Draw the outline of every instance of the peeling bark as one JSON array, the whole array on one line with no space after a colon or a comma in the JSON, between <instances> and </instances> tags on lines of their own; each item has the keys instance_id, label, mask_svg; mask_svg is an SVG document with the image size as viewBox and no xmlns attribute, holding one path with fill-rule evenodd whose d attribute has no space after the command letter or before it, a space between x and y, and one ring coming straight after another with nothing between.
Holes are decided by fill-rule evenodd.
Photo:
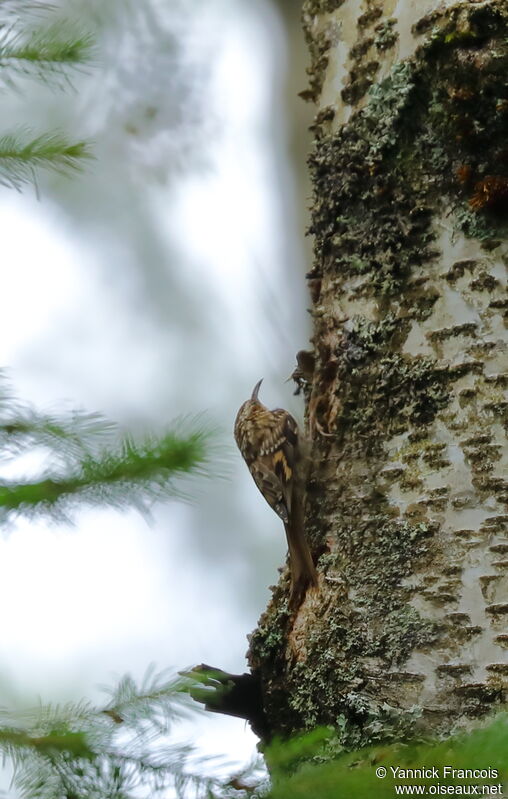
<instances>
[{"instance_id":1,"label":"peeling bark","mask_svg":"<svg viewBox=\"0 0 508 799\"><path fill-rule=\"evenodd\" d=\"M309 161L314 184L312 227L316 254L309 276L314 324L315 371L306 388L307 420L313 443L313 464L307 488L306 527L320 575L319 591L309 591L296 619L287 612L288 576L285 571L250 643L249 663L261 681L269 733L286 735L321 724L333 724L340 744L348 747L415 734L446 734L489 712L508 699L508 592L507 369L508 357L506 271L508 260L508 8L506 2L442 2L397 0L305 0L302 14L313 61L307 97L316 100L315 143Z\"/></svg>"}]
</instances>

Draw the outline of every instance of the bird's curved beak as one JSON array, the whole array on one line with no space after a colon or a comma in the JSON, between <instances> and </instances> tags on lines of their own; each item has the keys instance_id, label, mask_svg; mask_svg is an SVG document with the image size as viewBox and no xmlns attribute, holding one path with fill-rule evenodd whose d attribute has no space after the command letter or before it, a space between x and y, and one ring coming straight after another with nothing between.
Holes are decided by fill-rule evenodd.
<instances>
[{"instance_id":1,"label":"bird's curved beak","mask_svg":"<svg viewBox=\"0 0 508 799\"><path fill-rule=\"evenodd\" d=\"M252 392L251 399L251 400L256 401L258 398L258 394L262 381L263 383L263 378L258 381L258 382L255 386Z\"/></svg>"}]
</instances>

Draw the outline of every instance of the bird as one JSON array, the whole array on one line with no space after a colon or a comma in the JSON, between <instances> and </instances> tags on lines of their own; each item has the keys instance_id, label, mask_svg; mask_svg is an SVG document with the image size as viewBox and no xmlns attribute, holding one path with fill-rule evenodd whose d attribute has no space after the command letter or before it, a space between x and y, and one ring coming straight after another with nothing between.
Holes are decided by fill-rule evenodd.
<instances>
[{"instance_id":1,"label":"bird","mask_svg":"<svg viewBox=\"0 0 508 799\"><path fill-rule=\"evenodd\" d=\"M318 579L312 556L304 534L303 493L305 478L305 466L304 443L296 421L288 411L280 408L269 410L258 398L262 378L254 387L251 397L241 405L236 417L234 428L235 441L256 485L267 502L283 522L289 550L291 579L290 606L294 606L302 597L309 586L317 587Z\"/></svg>"}]
</instances>

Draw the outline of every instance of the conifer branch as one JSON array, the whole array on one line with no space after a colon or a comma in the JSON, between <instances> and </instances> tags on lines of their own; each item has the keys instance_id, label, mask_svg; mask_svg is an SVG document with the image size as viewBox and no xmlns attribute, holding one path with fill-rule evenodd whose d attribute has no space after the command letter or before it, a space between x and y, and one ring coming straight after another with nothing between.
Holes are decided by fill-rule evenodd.
<instances>
[{"instance_id":1,"label":"conifer branch","mask_svg":"<svg viewBox=\"0 0 508 799\"><path fill-rule=\"evenodd\" d=\"M21 403L13 394L6 380L5 375L0 368L0 459L6 459L18 456L30 448L43 447L51 450L53 459L63 462L70 462L74 458L94 450L98 444L107 436L111 436L116 429L114 424L99 414L75 410L59 415L39 412L27 404Z\"/></svg>"},{"instance_id":2,"label":"conifer branch","mask_svg":"<svg viewBox=\"0 0 508 799\"><path fill-rule=\"evenodd\" d=\"M65 454L69 452L72 456L89 451L91 440L110 435L115 428L113 424L103 418L100 414L74 411L67 416L57 416L50 414L40 414L30 410L25 410L3 422L0 418L0 457L5 458L14 457L29 447L45 447L53 450L55 457L64 458Z\"/></svg>"},{"instance_id":3,"label":"conifer branch","mask_svg":"<svg viewBox=\"0 0 508 799\"><path fill-rule=\"evenodd\" d=\"M208 433L204 431L192 432L186 437L170 431L159 439L148 437L141 443L136 443L127 435L115 449L105 450L97 456L85 454L69 473L58 475L47 471L40 479L25 482L5 480L0 480L0 508L7 515L14 512L29 515L36 513L61 515L73 503L119 507L124 507L128 504L146 512L146 503L171 496L186 496L175 483L175 478L191 472L205 473Z\"/></svg>"},{"instance_id":4,"label":"conifer branch","mask_svg":"<svg viewBox=\"0 0 508 799\"><path fill-rule=\"evenodd\" d=\"M29 138L30 134L29 130L22 130L17 132L0 136L0 185L20 190L22 185L36 180L36 169L49 169L61 174L80 171L85 160L92 158L88 142L70 142L62 134L50 133L42 134Z\"/></svg>"},{"instance_id":5,"label":"conifer branch","mask_svg":"<svg viewBox=\"0 0 508 799\"><path fill-rule=\"evenodd\" d=\"M0 14L2 18L7 19L11 16L14 16L19 19L23 15L43 13L55 10L55 5L52 3L48 3L43 0L25 0L22 4L17 0L0 0Z\"/></svg>"},{"instance_id":6,"label":"conifer branch","mask_svg":"<svg viewBox=\"0 0 508 799\"><path fill-rule=\"evenodd\" d=\"M25 799L59 799L63 797L105 799L149 795L154 798L174 795L182 799L240 799L249 796L253 799L329 799L372 796L388 799L395 794L392 768L417 769L428 767L430 775L413 781L426 785L437 782L431 774L433 768L438 772L440 784L504 784L507 779L508 715L503 713L472 730L441 741L386 743L354 751L342 751L339 739L341 729L321 728L286 741L275 740L264 750L273 778L270 786L256 762L228 780L206 777L206 760L196 760L191 746L167 743L156 720L174 703L182 705L182 682L149 673L139 688L128 675L110 692L112 700L102 709L87 702L69 703L62 708L43 707L22 714L0 715L0 751L13 762L15 770L14 784ZM483 770L492 774L489 778L447 773L445 768ZM375 775L378 765L386 769L386 779ZM143 706L147 697L151 706L143 721ZM170 711L171 718L177 718L181 710L177 707L176 712ZM167 707L157 709L158 703Z\"/></svg>"},{"instance_id":7,"label":"conifer branch","mask_svg":"<svg viewBox=\"0 0 508 799\"><path fill-rule=\"evenodd\" d=\"M165 673L155 674L153 666L150 666L140 687L129 674L124 676L113 691L103 685L103 690L111 695L110 701L102 711L118 724L126 722L134 726L139 722L143 723L149 720L160 732L166 732L172 722L189 714L188 691L188 679L180 677L167 678Z\"/></svg>"},{"instance_id":8,"label":"conifer branch","mask_svg":"<svg viewBox=\"0 0 508 799\"><path fill-rule=\"evenodd\" d=\"M226 797L238 794L223 789L220 780L196 773L191 762L193 751L190 746L168 743L162 738L158 721L161 716L178 717L187 698L181 693L182 681L154 675L150 672L139 688L128 675L110 695L118 701L114 711L111 702L104 708L95 707L90 703L67 704L63 708L41 707L33 711L9 715L4 712L0 718L0 751L13 762L15 771L14 782L23 797L34 799L60 799L64 796L76 799L109 799L113 797L131 797L135 795L167 796L170 789L177 797ZM149 701L150 712L141 711Z\"/></svg>"},{"instance_id":9,"label":"conifer branch","mask_svg":"<svg viewBox=\"0 0 508 799\"><path fill-rule=\"evenodd\" d=\"M173 428L160 436L147 435L142 441L135 441L131 435L120 436L117 427L100 415L76 411L59 415L40 413L21 403L12 396L0 372L0 459L12 460L36 449L47 453L50 466L32 479L0 479L0 514L5 518L12 514L48 514L62 518L73 505L82 504L116 507L135 507L146 513L148 503L169 497L186 497L178 478L189 475L206 475L211 448L212 431L204 428L198 419L174 421Z\"/></svg>"},{"instance_id":10,"label":"conifer branch","mask_svg":"<svg viewBox=\"0 0 508 799\"><path fill-rule=\"evenodd\" d=\"M15 30L13 26L5 26L0 32L0 78L8 85L13 86L16 75L35 78L46 83L56 82L59 87L63 86L62 77L68 82L67 71L83 66L91 60L93 52L93 39L90 34L73 30L64 23L57 23L49 27L37 29L27 34Z\"/></svg>"}]
</instances>

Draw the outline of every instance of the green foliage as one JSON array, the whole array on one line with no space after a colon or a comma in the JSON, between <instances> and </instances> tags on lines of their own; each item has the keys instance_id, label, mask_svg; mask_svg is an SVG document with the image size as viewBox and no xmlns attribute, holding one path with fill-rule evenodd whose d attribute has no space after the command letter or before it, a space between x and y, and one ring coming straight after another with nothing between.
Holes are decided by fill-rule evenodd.
<instances>
[{"instance_id":1,"label":"green foliage","mask_svg":"<svg viewBox=\"0 0 508 799\"><path fill-rule=\"evenodd\" d=\"M175 421L172 428L159 437L149 436L136 443L130 435L120 436L114 425L99 415L74 411L58 416L40 413L18 403L0 381L0 454L5 460L36 452L47 456L50 465L32 480L0 479L0 519L15 514L33 515L40 514L61 517L74 506L88 504L123 508L129 505L147 512L147 503L170 496L185 497L184 493L174 480L191 472L205 474L211 433L198 425L197 421L184 423Z\"/></svg>"},{"instance_id":2,"label":"green foliage","mask_svg":"<svg viewBox=\"0 0 508 799\"><path fill-rule=\"evenodd\" d=\"M443 741L412 742L373 746L346 753L337 742L336 730L322 727L286 741L274 740L264 751L271 777L271 784L264 778L258 761L228 780L201 776L206 764L195 759L192 747L168 744L167 736L174 721L196 711L188 703L189 680L149 672L140 686L127 674L114 689L107 689L111 699L102 707L86 702L43 708L16 714L1 713L0 752L12 759L15 766L14 784L22 797L33 799L89 799L123 798L138 796L214 799L306 799L363 799L370 795L393 799L396 785L442 785L502 784L507 782L508 714L501 713L487 724L468 733L462 732ZM392 768L405 769L435 769L439 777L394 778ZM492 777L447 776L442 769L446 766L456 769L491 769ZM378 768L386 769L385 778L375 775Z\"/></svg>"},{"instance_id":3,"label":"green foliage","mask_svg":"<svg viewBox=\"0 0 508 799\"><path fill-rule=\"evenodd\" d=\"M23 405L13 395L8 384L0 371L0 447L3 459L17 456L30 447L48 447L56 453L69 453L73 456L85 454L88 450L92 439L97 442L114 431L115 427L98 414L73 411L59 416L39 412L27 405Z\"/></svg>"},{"instance_id":4,"label":"green foliage","mask_svg":"<svg viewBox=\"0 0 508 799\"><path fill-rule=\"evenodd\" d=\"M170 743L171 723L190 713L182 679L168 679L150 672L140 686L128 675L121 679L102 708L85 701L55 707L42 705L32 712L0 711L0 757L14 766L14 784L19 796L34 799L122 799L137 796L159 796L223 798L239 795L234 786L197 774L191 747ZM179 478L206 472L211 435L198 420L177 420L164 433L135 440L99 415L74 410L57 414L39 412L15 399L0 373L0 462L12 469L0 479L0 524L17 514L64 518L70 510L87 504L123 508L133 506L146 513L153 501L171 496L185 497ZM25 78L35 79L49 87L61 89L71 86L70 75L91 61L93 51L91 35L58 20L47 25L48 15L55 20L56 9L47 3L0 0L0 82L6 89L21 90ZM88 142L71 140L64 134L54 131L36 133L27 128L0 132L0 185L20 190L26 182L37 184L37 174L42 168L65 174L77 172L91 155ZM27 459L44 463L21 479L11 477ZM29 16L40 15L35 26Z\"/></svg>"},{"instance_id":5,"label":"green foliage","mask_svg":"<svg viewBox=\"0 0 508 799\"><path fill-rule=\"evenodd\" d=\"M268 799L296 799L312 797L316 799L364 799L369 796L391 799L395 796L395 785L450 785L463 786L477 784L499 785L508 782L508 766L506 755L508 748L508 714L502 713L486 726L470 732L456 735L444 741L371 747L337 756L334 750L334 732L325 728L286 743L274 742L265 753L271 769L273 783L271 789L257 794ZM435 768L438 776L430 779L412 778L394 778L390 767L405 769ZM453 778L445 775L442 769L446 766L456 769L489 769L497 771L498 776L462 778L458 774ZM383 778L375 775L378 767L386 768L387 776Z\"/></svg>"},{"instance_id":6,"label":"green foliage","mask_svg":"<svg viewBox=\"0 0 508 799\"><path fill-rule=\"evenodd\" d=\"M14 785L21 797L32 799L113 799L125 799L136 796L165 797L169 795L179 798L192 796L212 799L240 795L231 786L222 784L217 778L209 778L196 773L192 749L187 746L170 744L167 737L172 722L191 713L183 679L154 674L151 670L139 687L130 675L125 676L110 693L110 700L103 706L96 706L89 702L50 707L42 706L31 711L0 714L0 752L14 763Z\"/></svg>"},{"instance_id":7,"label":"green foliage","mask_svg":"<svg viewBox=\"0 0 508 799\"><path fill-rule=\"evenodd\" d=\"M7 87L16 88L23 77L30 77L51 86L62 88L70 84L69 72L90 62L93 52L93 42L90 33L71 28L65 21L54 21L50 24L43 23L35 27L20 19L22 13L37 11L45 16L49 13L54 17L55 9L44 3L17 3L1 2L0 7L0 81ZM0 185L20 190L24 183L36 183L38 169L50 169L59 173L75 172L91 157L89 144L83 141L71 141L62 133L56 131L37 133L25 128L0 134Z\"/></svg>"},{"instance_id":8,"label":"green foliage","mask_svg":"<svg viewBox=\"0 0 508 799\"><path fill-rule=\"evenodd\" d=\"M195 774L190 760L192 752L189 747L168 743L171 723L190 712L183 679L167 679L150 671L140 686L128 675L121 679L102 708L85 701L56 707L42 706L35 711L22 713L0 712L0 754L14 765L16 787L23 798L38 799L131 797L135 795L166 796L170 787L176 796L227 797L229 789L219 790L219 782ZM177 477L206 470L211 434L196 423L175 422L173 428L159 437L149 436L137 443L128 435L121 436L115 426L97 414L74 411L57 415L39 412L17 400L0 373L0 457L10 469L18 467L20 458L41 455L48 464L34 480L0 479L0 522L13 514L61 516L75 505L92 504L120 507L133 506L146 511L148 502L182 493L175 481Z\"/></svg>"},{"instance_id":9,"label":"green foliage","mask_svg":"<svg viewBox=\"0 0 508 799\"><path fill-rule=\"evenodd\" d=\"M73 30L64 22L28 31L17 31L14 26L5 26L0 34L0 78L8 85L15 86L15 78L21 76L33 77L47 83L56 80L60 86L62 77L68 80L67 73L69 67L82 66L90 60L93 52L93 41L90 33Z\"/></svg>"},{"instance_id":10,"label":"green foliage","mask_svg":"<svg viewBox=\"0 0 508 799\"><path fill-rule=\"evenodd\" d=\"M62 134L42 134L35 136L27 129L15 133L7 134L0 137L0 185L14 188L19 190L24 183L36 181L36 170L41 168L50 169L59 173L66 173L80 170L84 160L91 158L89 146L86 142L70 142Z\"/></svg>"}]
</instances>

